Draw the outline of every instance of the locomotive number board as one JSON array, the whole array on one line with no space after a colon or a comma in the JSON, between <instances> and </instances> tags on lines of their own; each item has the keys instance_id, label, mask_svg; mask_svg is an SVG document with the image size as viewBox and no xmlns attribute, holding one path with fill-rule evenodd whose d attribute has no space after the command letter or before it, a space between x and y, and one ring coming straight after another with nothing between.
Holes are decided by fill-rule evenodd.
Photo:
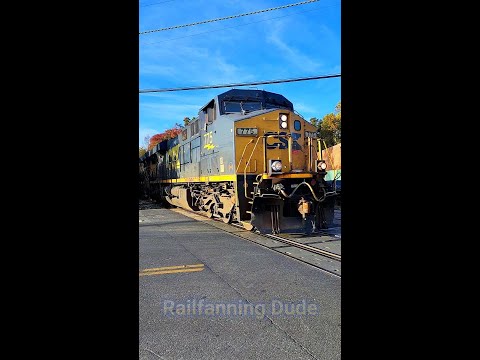
<instances>
[{"instance_id":1,"label":"locomotive number board","mask_svg":"<svg viewBox=\"0 0 480 360\"><path fill-rule=\"evenodd\" d=\"M237 135L244 136L257 136L258 134L258 128L237 128L236 131Z\"/></svg>"},{"instance_id":2,"label":"locomotive number board","mask_svg":"<svg viewBox=\"0 0 480 360\"><path fill-rule=\"evenodd\" d=\"M317 137L317 133L315 132L305 131L305 137L307 138L311 137L310 138L316 139Z\"/></svg>"}]
</instances>

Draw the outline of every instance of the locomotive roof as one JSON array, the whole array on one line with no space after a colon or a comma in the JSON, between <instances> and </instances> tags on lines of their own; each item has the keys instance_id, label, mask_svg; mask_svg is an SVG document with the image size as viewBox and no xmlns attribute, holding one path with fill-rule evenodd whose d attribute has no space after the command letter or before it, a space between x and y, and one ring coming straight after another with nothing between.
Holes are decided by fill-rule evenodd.
<instances>
[{"instance_id":1,"label":"locomotive roof","mask_svg":"<svg viewBox=\"0 0 480 360\"><path fill-rule=\"evenodd\" d=\"M262 90L242 89L232 89L218 95L213 99L209 100L200 110L201 111L211 104L215 100L218 104L225 100L228 101L260 101L264 104L267 103L270 105L277 105L283 108L287 108L293 111L293 104L282 95L275 93ZM152 150L146 152L139 160L141 162L147 159L157 151L164 150L173 146L175 141L178 143L178 137L168 140L168 145L166 139L155 146ZM255 112L255 115L238 115L242 119L273 111L273 108L260 110Z\"/></svg>"},{"instance_id":2,"label":"locomotive roof","mask_svg":"<svg viewBox=\"0 0 480 360\"><path fill-rule=\"evenodd\" d=\"M275 93L262 90L252 90L236 89L232 89L228 91L220 94L215 97L219 103L225 100L229 101L252 101L254 100L275 105L279 105L281 107L285 107L291 109L293 112L293 104L287 99L282 95ZM213 99L212 99L199 110L201 111L211 103Z\"/></svg>"}]
</instances>

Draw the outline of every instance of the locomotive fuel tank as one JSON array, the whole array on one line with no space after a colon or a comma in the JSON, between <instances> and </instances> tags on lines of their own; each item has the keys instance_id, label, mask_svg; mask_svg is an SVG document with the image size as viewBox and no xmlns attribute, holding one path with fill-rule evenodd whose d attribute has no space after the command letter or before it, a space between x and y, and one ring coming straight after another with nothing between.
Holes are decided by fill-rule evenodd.
<instances>
[{"instance_id":1,"label":"locomotive fuel tank","mask_svg":"<svg viewBox=\"0 0 480 360\"><path fill-rule=\"evenodd\" d=\"M197 210L193 205L193 201L191 193L189 188L185 188L181 186L174 186L172 187L166 187L165 192L169 195L165 196L165 200L172 205L186 209Z\"/></svg>"}]
</instances>

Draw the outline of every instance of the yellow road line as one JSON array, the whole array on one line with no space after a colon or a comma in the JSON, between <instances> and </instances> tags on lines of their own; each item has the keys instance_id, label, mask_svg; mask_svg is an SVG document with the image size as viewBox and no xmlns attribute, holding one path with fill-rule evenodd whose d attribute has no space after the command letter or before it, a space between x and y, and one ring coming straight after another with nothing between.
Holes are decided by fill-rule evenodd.
<instances>
[{"instance_id":1,"label":"yellow road line","mask_svg":"<svg viewBox=\"0 0 480 360\"><path fill-rule=\"evenodd\" d=\"M155 268L146 269L139 272L139 276L154 275L174 273L187 272L202 271L204 268L204 264L193 264L191 265L169 266L165 267Z\"/></svg>"},{"instance_id":2,"label":"yellow road line","mask_svg":"<svg viewBox=\"0 0 480 360\"><path fill-rule=\"evenodd\" d=\"M194 264L192 265L185 265L175 266L171 266L156 268L145 269L140 272L159 271L170 270L175 269L194 268L200 267L204 267L204 264Z\"/></svg>"},{"instance_id":3,"label":"yellow road line","mask_svg":"<svg viewBox=\"0 0 480 360\"><path fill-rule=\"evenodd\" d=\"M198 272L204 270L203 266L202 268L189 268L173 270L160 271L154 272L147 272L143 273L141 272L140 271L139 276L141 276L159 275L164 274L180 273L193 272Z\"/></svg>"}]
</instances>

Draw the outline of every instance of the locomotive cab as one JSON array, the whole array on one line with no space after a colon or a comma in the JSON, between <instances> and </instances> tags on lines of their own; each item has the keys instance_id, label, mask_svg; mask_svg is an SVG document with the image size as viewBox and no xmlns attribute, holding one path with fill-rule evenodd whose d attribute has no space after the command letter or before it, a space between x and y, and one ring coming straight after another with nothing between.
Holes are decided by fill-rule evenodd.
<instances>
[{"instance_id":1,"label":"locomotive cab","mask_svg":"<svg viewBox=\"0 0 480 360\"><path fill-rule=\"evenodd\" d=\"M326 173L323 162L317 158L316 128L294 111L292 103L279 94L257 91L256 97L249 94L243 100L240 93L235 99L238 103L236 110L241 113L235 123L235 150L238 181L238 217L246 227L255 228L261 232L292 232L308 233L333 225L334 203L332 196L336 194L324 180ZM246 113L244 103L252 98L257 100L256 110ZM226 109L235 109L230 96ZM248 109L253 106L248 103Z\"/></svg>"}]
</instances>

